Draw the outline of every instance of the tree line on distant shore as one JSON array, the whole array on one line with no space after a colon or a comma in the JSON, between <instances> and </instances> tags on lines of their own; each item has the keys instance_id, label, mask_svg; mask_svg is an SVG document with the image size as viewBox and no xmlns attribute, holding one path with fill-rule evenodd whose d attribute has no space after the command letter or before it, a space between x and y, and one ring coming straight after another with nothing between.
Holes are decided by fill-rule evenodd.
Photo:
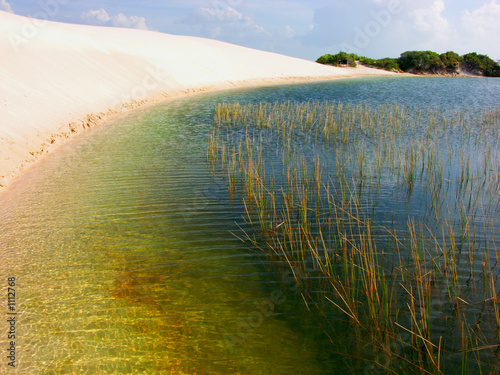
<instances>
[{"instance_id":1,"label":"tree line on distant shore","mask_svg":"<svg viewBox=\"0 0 500 375\"><path fill-rule=\"evenodd\" d=\"M472 74L481 76L494 77L500 77L500 64L486 55L477 54L476 52L469 53L461 56L452 51L441 54L430 51L408 51L401 54L400 58L392 58L374 59L344 52L340 52L334 55L330 54L326 54L317 59L318 63L337 66L344 65L355 67L358 61L364 65L387 70L413 73L420 74L449 74L454 75L460 73L460 68L467 71Z\"/></svg>"}]
</instances>

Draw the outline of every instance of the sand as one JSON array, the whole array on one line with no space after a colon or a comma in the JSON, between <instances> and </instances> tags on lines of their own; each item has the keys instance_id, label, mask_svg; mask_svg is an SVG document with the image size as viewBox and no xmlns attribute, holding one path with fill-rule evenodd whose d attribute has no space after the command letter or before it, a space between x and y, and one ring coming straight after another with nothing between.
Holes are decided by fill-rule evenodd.
<instances>
[{"instance_id":1,"label":"sand","mask_svg":"<svg viewBox=\"0 0 500 375\"><path fill-rule=\"evenodd\" d=\"M0 62L0 186L5 187L25 169L74 134L123 112L154 102L193 93L257 85L371 75L390 75L395 74L365 67L343 68L324 66L313 62L247 48L209 39L172 35L150 31L43 22L0 11L0 48L2 55Z\"/></svg>"}]
</instances>

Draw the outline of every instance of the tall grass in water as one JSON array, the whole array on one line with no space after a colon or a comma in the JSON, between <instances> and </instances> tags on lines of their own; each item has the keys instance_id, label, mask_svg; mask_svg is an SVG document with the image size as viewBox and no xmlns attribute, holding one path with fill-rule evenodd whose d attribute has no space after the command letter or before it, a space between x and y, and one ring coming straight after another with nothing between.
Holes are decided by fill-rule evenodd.
<instances>
[{"instance_id":1,"label":"tall grass in water","mask_svg":"<svg viewBox=\"0 0 500 375\"><path fill-rule=\"evenodd\" d=\"M499 368L500 318L497 293L499 268L495 234L500 228L498 213L500 190L499 140L500 110L443 112L439 110L383 105L372 107L366 104L324 103L288 103L220 104L214 114L215 129L210 135L208 155L212 167L228 176L228 188L241 194L254 232L241 235L245 241L291 269L296 278L307 306L315 306L331 329L348 329L357 340L344 347L339 343L335 349L348 354L347 358L364 358L352 362L353 370L389 373L487 373Z\"/></svg>"}]
</instances>

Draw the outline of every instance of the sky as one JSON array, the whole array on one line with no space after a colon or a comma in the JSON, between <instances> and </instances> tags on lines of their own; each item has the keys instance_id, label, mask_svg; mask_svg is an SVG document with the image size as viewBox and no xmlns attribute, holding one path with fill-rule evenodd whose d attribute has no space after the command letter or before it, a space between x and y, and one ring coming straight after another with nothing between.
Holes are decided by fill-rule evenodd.
<instances>
[{"instance_id":1,"label":"sky","mask_svg":"<svg viewBox=\"0 0 500 375\"><path fill-rule=\"evenodd\" d=\"M0 0L0 9L20 15L63 22L114 27L124 27L150 30L173 34L210 38L248 47L279 53L314 61L323 54L344 51L374 58L395 57L408 50L431 50L439 53L454 51L460 54L475 52L488 55L495 60L500 60L500 0L169 0L165 1L155 0L137 1L123 0Z\"/></svg>"}]
</instances>

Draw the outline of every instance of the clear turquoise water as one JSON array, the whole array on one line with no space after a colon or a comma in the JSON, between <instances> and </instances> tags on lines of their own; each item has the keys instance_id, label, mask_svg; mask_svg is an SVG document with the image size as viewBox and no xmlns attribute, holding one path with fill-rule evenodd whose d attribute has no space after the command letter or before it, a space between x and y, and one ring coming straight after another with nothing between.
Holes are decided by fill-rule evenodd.
<instances>
[{"instance_id":1,"label":"clear turquoise water","mask_svg":"<svg viewBox=\"0 0 500 375\"><path fill-rule=\"evenodd\" d=\"M268 266L262 255L247 248L232 234L248 227L243 218L244 209L239 201L230 198L224 183L211 177L206 158L208 134L211 128L214 106L220 102L339 100L347 102L390 103L446 108L500 107L500 79L402 78L371 78L229 91L174 101L139 111L88 131L74 139L31 169L1 197L0 255L3 259L1 275L17 277L19 318L18 325L18 374L115 373L120 374L328 374L345 371L342 359L333 352L319 325L303 305L300 295L295 294L292 279ZM366 366L361 363L349 371L363 373ZM342 331L333 340L345 340L349 333Z\"/></svg>"}]
</instances>

